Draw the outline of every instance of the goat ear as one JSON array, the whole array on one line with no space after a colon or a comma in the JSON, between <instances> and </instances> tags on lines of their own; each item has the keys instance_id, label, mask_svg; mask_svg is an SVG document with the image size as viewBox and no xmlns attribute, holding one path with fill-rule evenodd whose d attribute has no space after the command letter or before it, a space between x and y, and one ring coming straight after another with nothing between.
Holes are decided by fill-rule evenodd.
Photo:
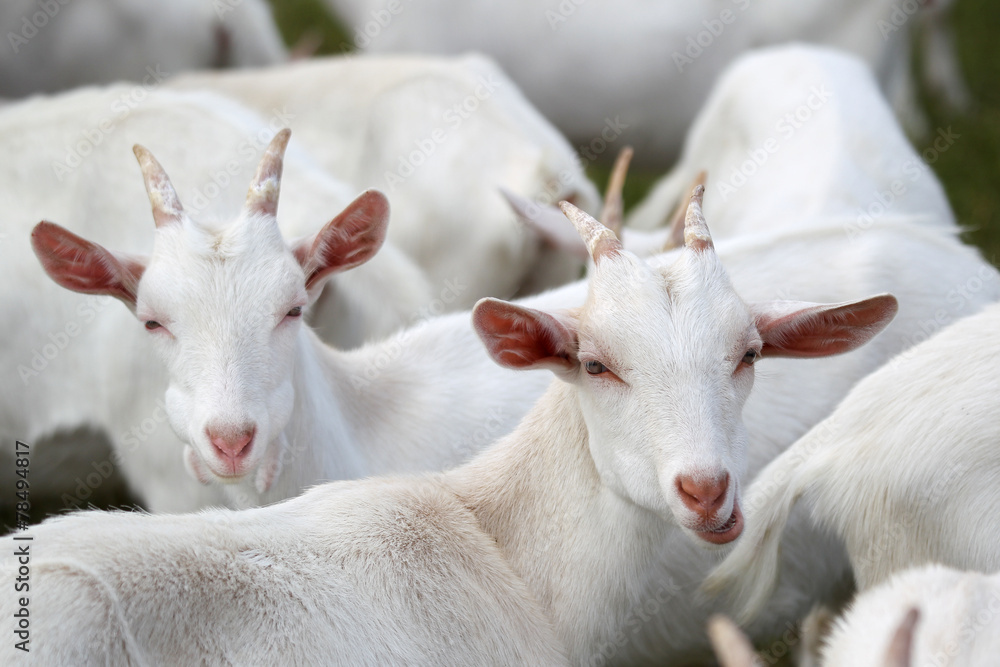
<instances>
[{"instance_id":1,"label":"goat ear","mask_svg":"<svg viewBox=\"0 0 1000 667\"><path fill-rule=\"evenodd\" d=\"M360 195L314 236L299 240L293 246L292 250L306 274L306 286L310 294L317 294L324 280L333 273L350 269L367 261L378 251L385 239L389 215L389 204L386 196L377 190L368 190Z\"/></svg>"},{"instance_id":2,"label":"goat ear","mask_svg":"<svg viewBox=\"0 0 1000 667\"><path fill-rule=\"evenodd\" d=\"M751 308L756 320L758 330L764 342L762 356L810 358L828 356L850 351L866 343L885 328L894 317L898 309L897 299L888 293L857 301L830 305L785 301L754 304Z\"/></svg>"},{"instance_id":3,"label":"goat ear","mask_svg":"<svg viewBox=\"0 0 1000 667\"><path fill-rule=\"evenodd\" d=\"M754 667L754 651L752 645L746 635L727 617L717 614L709 618L707 628L708 634L721 667Z\"/></svg>"},{"instance_id":4,"label":"goat ear","mask_svg":"<svg viewBox=\"0 0 1000 667\"><path fill-rule=\"evenodd\" d=\"M87 294L110 295L122 301L131 309L135 308L138 285L146 266L145 259L121 254L115 254L95 243L86 240L51 222L41 221L31 232L32 247L46 273L59 285L70 290Z\"/></svg>"},{"instance_id":5,"label":"goat ear","mask_svg":"<svg viewBox=\"0 0 1000 667\"><path fill-rule=\"evenodd\" d=\"M491 298L486 298L479 301L473 309L473 325L494 361L504 367L515 369L547 368L559 374L571 372L578 366L576 330L573 322L557 318L550 314Z\"/></svg>"},{"instance_id":6,"label":"goat ear","mask_svg":"<svg viewBox=\"0 0 1000 667\"><path fill-rule=\"evenodd\" d=\"M884 662L885 667L910 667L912 662L912 650L915 628L920 616L919 608L911 607L896 630L887 649Z\"/></svg>"},{"instance_id":7,"label":"goat ear","mask_svg":"<svg viewBox=\"0 0 1000 667\"><path fill-rule=\"evenodd\" d=\"M536 231L543 239L556 248L576 257L582 261L586 261L589 257L586 245L567 218L557 207L545 204L538 204L501 187L500 192L516 215L523 223Z\"/></svg>"}]
</instances>

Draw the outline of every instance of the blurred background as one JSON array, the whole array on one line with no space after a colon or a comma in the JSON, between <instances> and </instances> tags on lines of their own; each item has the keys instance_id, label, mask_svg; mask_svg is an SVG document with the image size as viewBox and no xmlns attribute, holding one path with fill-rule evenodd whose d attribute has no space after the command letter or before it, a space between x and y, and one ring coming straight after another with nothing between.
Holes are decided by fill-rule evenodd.
<instances>
[{"instance_id":1,"label":"blurred background","mask_svg":"<svg viewBox=\"0 0 1000 667\"><path fill-rule=\"evenodd\" d=\"M1000 24L1000 3L983 0L956 0L951 11L956 53L972 99L970 110L959 114L951 112L941 98L928 90L920 77L916 77L919 100L928 116L930 128L950 128L961 137L930 166L944 185L959 222L966 229L965 240L981 248L987 260L1000 267L1000 58L996 50L997 28ZM315 41L317 55L354 52L353 30L332 17L322 0L270 0L276 21L287 44L296 45L305 37ZM627 209L642 199L652 185L666 170L635 165L630 171L624 193ZM613 152L607 152L602 161L588 165L588 174L602 192L609 175ZM917 72L923 66L921 40L916 38L913 67ZM929 146L937 135L932 133L924 138L910 138L919 152Z\"/></svg>"},{"instance_id":2,"label":"blurred background","mask_svg":"<svg viewBox=\"0 0 1000 667\"><path fill-rule=\"evenodd\" d=\"M538 109L578 148L601 130L595 120L607 115L647 121L642 132L626 131L623 141L636 143L635 167L626 183L625 204L632 207L669 168L681 139L716 77L733 57L758 46L795 40L814 41L850 50L868 61L919 152L930 147L940 131L957 138L930 166L942 181L968 241L979 246L994 264L1000 252L997 175L1000 153L1000 64L993 43L1000 20L1000 6L986 0L901 0L756 4L750 2L612 4L597 0L550 0L504 4L425 0L178 0L154 18L138 0L66 2L59 0L11 0L0 7L0 26L7 48L0 56L0 98L17 98L36 91L56 91L86 82L107 82L144 76L140 63L162 63L165 70L259 66L317 55L357 52L452 54L478 49L494 58ZM603 188L615 150L585 161L590 177ZM689 63L678 64L679 45L696 34L709 42ZM937 84L955 82L949 96L928 89L926 72L937 70ZM718 25L719 35L699 34L707 18ZM715 19L727 11L735 17L733 27L725 27ZM928 44L937 41L937 56L928 57ZM587 99L588 108L574 114L580 100ZM50 79L41 83L35 73L48 71ZM956 54L959 77L948 63ZM88 59L103 64L88 71ZM930 30L932 25L947 26L944 32Z\"/></svg>"}]
</instances>

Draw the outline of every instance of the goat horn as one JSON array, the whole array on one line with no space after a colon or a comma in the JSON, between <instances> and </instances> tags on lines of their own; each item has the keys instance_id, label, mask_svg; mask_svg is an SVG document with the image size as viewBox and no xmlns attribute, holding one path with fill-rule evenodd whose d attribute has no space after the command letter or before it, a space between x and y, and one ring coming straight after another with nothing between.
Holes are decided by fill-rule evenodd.
<instances>
[{"instance_id":1,"label":"goat horn","mask_svg":"<svg viewBox=\"0 0 1000 667\"><path fill-rule=\"evenodd\" d=\"M684 246L698 252L715 248L702 209L702 203L705 189L703 185L696 185L693 191L686 212L684 228Z\"/></svg>"},{"instance_id":2,"label":"goat horn","mask_svg":"<svg viewBox=\"0 0 1000 667\"><path fill-rule=\"evenodd\" d=\"M622 245L614 232L588 214L567 201L561 201L558 206L574 225L587 247L590 256L596 263L600 257L618 253L622 250Z\"/></svg>"},{"instance_id":3,"label":"goat horn","mask_svg":"<svg viewBox=\"0 0 1000 667\"><path fill-rule=\"evenodd\" d=\"M285 128L276 134L267 148L259 164L255 175L249 187L245 207L248 212L257 213L272 216L276 215L283 165L283 158L291 133L291 129Z\"/></svg>"},{"instance_id":4,"label":"goat horn","mask_svg":"<svg viewBox=\"0 0 1000 667\"><path fill-rule=\"evenodd\" d=\"M681 246L684 244L684 226L688 202L683 195L670 217L669 227L670 231L667 241L663 246L662 251L668 251ZM703 170L697 174L688 191L699 185L705 185L707 178L707 171Z\"/></svg>"},{"instance_id":5,"label":"goat horn","mask_svg":"<svg viewBox=\"0 0 1000 667\"><path fill-rule=\"evenodd\" d=\"M620 152L615 162L608 184L601 218L601 222L616 235L620 235L624 216L623 189L629 165L633 155L633 150L630 146L626 146Z\"/></svg>"},{"instance_id":6,"label":"goat horn","mask_svg":"<svg viewBox=\"0 0 1000 667\"><path fill-rule=\"evenodd\" d=\"M149 150L137 143L133 147L133 151L139 163L152 209L155 226L158 228L179 222L183 213L183 209L176 192L163 168Z\"/></svg>"}]
</instances>

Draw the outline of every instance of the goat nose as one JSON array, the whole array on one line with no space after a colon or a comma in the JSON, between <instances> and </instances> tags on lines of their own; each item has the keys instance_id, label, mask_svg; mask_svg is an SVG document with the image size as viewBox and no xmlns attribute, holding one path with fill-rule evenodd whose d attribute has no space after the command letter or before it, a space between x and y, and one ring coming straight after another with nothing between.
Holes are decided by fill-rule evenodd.
<instances>
[{"instance_id":1,"label":"goat nose","mask_svg":"<svg viewBox=\"0 0 1000 667\"><path fill-rule=\"evenodd\" d=\"M728 488L729 477L728 473L714 479L707 479L702 478L698 480L689 476L678 476L676 482L679 495L687 508L711 521L724 503Z\"/></svg>"},{"instance_id":2,"label":"goat nose","mask_svg":"<svg viewBox=\"0 0 1000 667\"><path fill-rule=\"evenodd\" d=\"M256 426L242 426L233 428L218 428L210 427L206 428L206 433L210 442L222 458L231 460L235 462L245 458L250 452L252 448L252 441L255 435Z\"/></svg>"}]
</instances>

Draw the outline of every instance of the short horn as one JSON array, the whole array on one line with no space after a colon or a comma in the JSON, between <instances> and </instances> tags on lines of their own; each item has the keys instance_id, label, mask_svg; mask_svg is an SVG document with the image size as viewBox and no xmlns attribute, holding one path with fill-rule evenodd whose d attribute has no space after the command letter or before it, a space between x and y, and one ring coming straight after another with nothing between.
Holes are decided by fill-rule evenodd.
<instances>
[{"instance_id":1,"label":"short horn","mask_svg":"<svg viewBox=\"0 0 1000 667\"><path fill-rule=\"evenodd\" d=\"M248 212L272 216L276 216L283 165L283 158L291 133L290 129L286 128L276 134L267 148L259 164L255 175L249 187L245 207Z\"/></svg>"},{"instance_id":2,"label":"short horn","mask_svg":"<svg viewBox=\"0 0 1000 667\"><path fill-rule=\"evenodd\" d=\"M602 257L619 253L622 249L622 245L614 232L588 214L567 201L559 201L559 207L574 225L585 244L591 257L595 263Z\"/></svg>"},{"instance_id":3,"label":"short horn","mask_svg":"<svg viewBox=\"0 0 1000 667\"><path fill-rule=\"evenodd\" d=\"M754 667L754 653L752 645L747 636L728 618L719 614L715 614L708 619L707 631L721 667Z\"/></svg>"},{"instance_id":4,"label":"short horn","mask_svg":"<svg viewBox=\"0 0 1000 667\"><path fill-rule=\"evenodd\" d=\"M633 148L627 145L620 152L615 162L609 181L605 195L604 207L602 213L601 222L617 235L621 233L624 215L623 189L629 165L633 156Z\"/></svg>"},{"instance_id":5,"label":"short horn","mask_svg":"<svg viewBox=\"0 0 1000 667\"><path fill-rule=\"evenodd\" d=\"M684 232L686 212L689 201L682 196L670 217L669 226L669 236L661 251L665 252L684 245ZM705 185L707 178L707 171L701 170L696 176L690 187L690 190L699 185Z\"/></svg>"},{"instance_id":6,"label":"short horn","mask_svg":"<svg viewBox=\"0 0 1000 667\"><path fill-rule=\"evenodd\" d=\"M684 228L684 246L698 252L715 248L702 210L703 197L705 189L703 185L697 185L693 190L686 212Z\"/></svg>"},{"instance_id":7,"label":"short horn","mask_svg":"<svg viewBox=\"0 0 1000 667\"><path fill-rule=\"evenodd\" d=\"M149 150L137 143L133 147L133 151L139 163L152 209L155 226L159 228L169 224L175 224L179 222L184 212L176 192L163 168Z\"/></svg>"}]
</instances>

